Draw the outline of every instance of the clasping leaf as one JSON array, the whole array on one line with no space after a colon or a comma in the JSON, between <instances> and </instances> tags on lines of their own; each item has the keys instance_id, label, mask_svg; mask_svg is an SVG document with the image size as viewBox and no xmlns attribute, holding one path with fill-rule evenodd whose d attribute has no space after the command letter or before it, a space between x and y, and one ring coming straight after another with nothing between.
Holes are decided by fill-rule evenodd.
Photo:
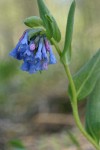
<instances>
[{"instance_id":1,"label":"clasping leaf","mask_svg":"<svg viewBox=\"0 0 100 150\"><path fill-rule=\"evenodd\" d=\"M40 16L43 21L44 25L46 29L47 35L49 38L49 39L53 37L57 42L59 42L61 38L61 34L57 24L54 18L51 14L47 7L46 6L43 0L37 0L39 8Z\"/></svg>"},{"instance_id":2,"label":"clasping leaf","mask_svg":"<svg viewBox=\"0 0 100 150\"><path fill-rule=\"evenodd\" d=\"M100 136L100 75L99 78L96 83L95 87L92 93L89 95L87 104L86 113L86 129L88 133L92 136L95 141L99 144Z\"/></svg>"},{"instance_id":3,"label":"clasping leaf","mask_svg":"<svg viewBox=\"0 0 100 150\"><path fill-rule=\"evenodd\" d=\"M65 41L64 48L62 53L61 60L67 64L69 64L71 59L71 48L72 38L73 32L74 18L76 4L75 0L73 0L71 5L70 8L67 21L66 30Z\"/></svg>"},{"instance_id":4,"label":"clasping leaf","mask_svg":"<svg viewBox=\"0 0 100 150\"><path fill-rule=\"evenodd\" d=\"M89 60L88 61L73 77L73 79L75 84L77 95L77 99L80 100L81 100L88 96L93 90L96 83L96 82L100 76L100 48L95 55ZM68 91L70 98L72 94L71 93L70 85Z\"/></svg>"}]
</instances>

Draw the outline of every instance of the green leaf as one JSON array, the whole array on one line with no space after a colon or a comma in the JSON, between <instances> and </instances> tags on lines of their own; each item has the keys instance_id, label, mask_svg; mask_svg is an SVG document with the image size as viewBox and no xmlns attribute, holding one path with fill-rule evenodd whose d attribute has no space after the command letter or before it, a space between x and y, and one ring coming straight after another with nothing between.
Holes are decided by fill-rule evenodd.
<instances>
[{"instance_id":1,"label":"green leaf","mask_svg":"<svg viewBox=\"0 0 100 150\"><path fill-rule=\"evenodd\" d=\"M26 150L25 147L20 140L16 139L15 140L11 140L9 143L11 146L17 150Z\"/></svg>"},{"instance_id":2,"label":"green leaf","mask_svg":"<svg viewBox=\"0 0 100 150\"><path fill-rule=\"evenodd\" d=\"M75 10L76 4L75 0L73 0L71 5L70 8L67 21L66 29L65 42L64 47L61 58L62 61L65 61L66 64L69 64L71 59L71 49L72 37L73 33L74 19Z\"/></svg>"},{"instance_id":3,"label":"green leaf","mask_svg":"<svg viewBox=\"0 0 100 150\"><path fill-rule=\"evenodd\" d=\"M95 141L99 144L100 136L100 76L96 83L96 85L92 93L89 95L86 109L86 129L89 134L93 137Z\"/></svg>"},{"instance_id":4,"label":"green leaf","mask_svg":"<svg viewBox=\"0 0 100 150\"><path fill-rule=\"evenodd\" d=\"M30 42L30 39L34 37L34 36L39 34L40 33L44 33L45 32L43 28L33 28L35 29L31 29L28 34L28 39Z\"/></svg>"},{"instance_id":5,"label":"green leaf","mask_svg":"<svg viewBox=\"0 0 100 150\"><path fill-rule=\"evenodd\" d=\"M53 37L58 43L61 39L61 33L55 20L54 17L49 14L50 15L46 15L47 18L51 24L53 33Z\"/></svg>"},{"instance_id":6,"label":"green leaf","mask_svg":"<svg viewBox=\"0 0 100 150\"><path fill-rule=\"evenodd\" d=\"M50 39L52 37L51 24L50 23L46 18L46 14L50 13L49 12L49 11L45 5L43 1L44 0L37 0L39 9L40 16L43 21L45 27L47 31L47 35Z\"/></svg>"},{"instance_id":7,"label":"green leaf","mask_svg":"<svg viewBox=\"0 0 100 150\"><path fill-rule=\"evenodd\" d=\"M43 21L45 27L47 32L47 36L50 38L52 38L52 37L58 42L59 42L61 38L61 34L57 24L54 18L50 13L50 12L46 6L43 0L37 0L39 8L40 16Z\"/></svg>"},{"instance_id":8,"label":"green leaf","mask_svg":"<svg viewBox=\"0 0 100 150\"><path fill-rule=\"evenodd\" d=\"M41 18L36 16L33 16L29 17L24 20L24 24L27 25L27 26L32 28L33 27L43 26L43 22Z\"/></svg>"},{"instance_id":9,"label":"green leaf","mask_svg":"<svg viewBox=\"0 0 100 150\"><path fill-rule=\"evenodd\" d=\"M52 17L49 15L47 14L45 15L49 22L52 23L53 21Z\"/></svg>"},{"instance_id":10,"label":"green leaf","mask_svg":"<svg viewBox=\"0 0 100 150\"><path fill-rule=\"evenodd\" d=\"M81 100L88 96L93 90L97 80L100 76L100 48L95 55L89 60L88 61L73 77L73 78L75 85L77 93L77 99L80 100ZM72 97L70 86L69 87L68 92L70 97Z\"/></svg>"}]
</instances>

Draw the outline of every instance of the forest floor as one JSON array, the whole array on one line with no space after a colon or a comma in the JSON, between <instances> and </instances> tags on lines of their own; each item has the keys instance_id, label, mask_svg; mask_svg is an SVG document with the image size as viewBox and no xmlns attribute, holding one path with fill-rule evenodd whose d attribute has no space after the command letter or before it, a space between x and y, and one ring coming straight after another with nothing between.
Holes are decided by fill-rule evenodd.
<instances>
[{"instance_id":1,"label":"forest floor","mask_svg":"<svg viewBox=\"0 0 100 150\"><path fill-rule=\"evenodd\" d=\"M1 119L0 123L0 127L5 134L1 133L0 134L1 144L4 138L5 139L9 140L15 138L16 138L20 139L26 148L26 150L95 150L91 144L87 141L76 127L76 126L72 118L72 115L67 115L67 122L66 121L66 115L61 119L61 116L59 116L61 120L62 120L61 124L62 123L66 122L67 123L65 126L61 125L60 127L57 123L54 127L54 123L56 123L60 121L56 119L56 122L54 119L50 119L53 120L49 122L52 122L53 126L50 125L50 123L46 125L43 124L43 116L45 115L43 115L41 116L42 120L38 118L37 120L38 126L35 127L35 123L31 122L32 123L27 122L27 124L23 123L18 124L16 123L12 123L8 120L2 121ZM6 150L2 148L4 146L0 144L0 150ZM49 121L49 120L44 119L44 122ZM51 115L46 118L49 118L53 116ZM64 120L65 117L65 122ZM34 130L33 128L34 125Z\"/></svg>"},{"instance_id":2,"label":"forest floor","mask_svg":"<svg viewBox=\"0 0 100 150\"><path fill-rule=\"evenodd\" d=\"M88 142L81 134L79 130L77 128L73 127L72 129L67 131L66 129L57 133L48 133L50 134L45 133L39 134L35 135L37 134L27 136L22 138L22 140L27 149L28 150L94 150L93 146L90 144Z\"/></svg>"}]
</instances>

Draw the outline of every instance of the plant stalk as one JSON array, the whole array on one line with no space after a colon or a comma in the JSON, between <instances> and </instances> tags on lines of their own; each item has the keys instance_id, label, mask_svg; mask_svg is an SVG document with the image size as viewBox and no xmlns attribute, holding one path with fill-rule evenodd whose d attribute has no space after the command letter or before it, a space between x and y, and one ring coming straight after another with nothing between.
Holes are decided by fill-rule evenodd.
<instances>
[{"instance_id":1,"label":"plant stalk","mask_svg":"<svg viewBox=\"0 0 100 150\"><path fill-rule=\"evenodd\" d=\"M78 128L79 128L81 132L87 139L90 143L92 143L93 146L98 150L100 150L100 148L98 144L92 139L94 138L91 138L91 137L85 130L80 120L79 115L78 109L77 96L75 87L74 82L72 78L72 76L69 69L67 65L64 66L65 70L66 74L67 74L68 80L69 80L72 92L73 95L71 96L73 96L71 102L73 113L74 119Z\"/></svg>"}]
</instances>

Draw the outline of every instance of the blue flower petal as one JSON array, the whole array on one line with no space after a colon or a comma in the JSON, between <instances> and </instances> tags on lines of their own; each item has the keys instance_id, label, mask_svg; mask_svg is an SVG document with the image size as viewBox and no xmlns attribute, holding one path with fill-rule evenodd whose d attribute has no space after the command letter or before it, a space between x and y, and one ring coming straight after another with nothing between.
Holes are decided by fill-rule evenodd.
<instances>
[{"instance_id":1,"label":"blue flower petal","mask_svg":"<svg viewBox=\"0 0 100 150\"><path fill-rule=\"evenodd\" d=\"M28 56L23 59L25 62L34 63L34 61L35 61L33 57L30 57Z\"/></svg>"},{"instance_id":2,"label":"blue flower petal","mask_svg":"<svg viewBox=\"0 0 100 150\"><path fill-rule=\"evenodd\" d=\"M55 56L52 51L52 48L50 46L49 57L49 64L56 64L57 62Z\"/></svg>"},{"instance_id":3,"label":"blue flower petal","mask_svg":"<svg viewBox=\"0 0 100 150\"><path fill-rule=\"evenodd\" d=\"M41 70L47 70L48 68L48 63L47 62L43 62L41 68Z\"/></svg>"},{"instance_id":4,"label":"blue flower petal","mask_svg":"<svg viewBox=\"0 0 100 150\"><path fill-rule=\"evenodd\" d=\"M45 45L43 45L42 52L42 58L44 59L48 59L48 58Z\"/></svg>"},{"instance_id":5,"label":"blue flower petal","mask_svg":"<svg viewBox=\"0 0 100 150\"><path fill-rule=\"evenodd\" d=\"M40 53L38 52L37 51L35 58L35 59L40 60L42 59L42 55L40 51Z\"/></svg>"},{"instance_id":6,"label":"blue flower petal","mask_svg":"<svg viewBox=\"0 0 100 150\"><path fill-rule=\"evenodd\" d=\"M23 53L28 49L28 45L26 44L20 44L19 50L22 54Z\"/></svg>"},{"instance_id":7,"label":"blue flower petal","mask_svg":"<svg viewBox=\"0 0 100 150\"><path fill-rule=\"evenodd\" d=\"M21 44L28 44L28 31L25 31L25 32L22 38L21 39Z\"/></svg>"},{"instance_id":8,"label":"blue flower petal","mask_svg":"<svg viewBox=\"0 0 100 150\"><path fill-rule=\"evenodd\" d=\"M42 52L43 42L43 38L41 38L39 43L38 50L36 54L35 58L41 60L42 58Z\"/></svg>"},{"instance_id":9,"label":"blue flower petal","mask_svg":"<svg viewBox=\"0 0 100 150\"><path fill-rule=\"evenodd\" d=\"M26 53L26 55L24 54L23 60L28 62L32 62L30 63L35 62L35 57L33 53L31 51L29 57Z\"/></svg>"},{"instance_id":10,"label":"blue flower petal","mask_svg":"<svg viewBox=\"0 0 100 150\"><path fill-rule=\"evenodd\" d=\"M24 53L24 56L31 56L31 52L27 49Z\"/></svg>"},{"instance_id":11,"label":"blue flower petal","mask_svg":"<svg viewBox=\"0 0 100 150\"><path fill-rule=\"evenodd\" d=\"M56 64L57 62L55 57L52 53L52 55L50 55L49 63L52 64Z\"/></svg>"},{"instance_id":12,"label":"blue flower petal","mask_svg":"<svg viewBox=\"0 0 100 150\"><path fill-rule=\"evenodd\" d=\"M37 71L41 71L42 69L42 63L39 59L35 64L35 70Z\"/></svg>"},{"instance_id":13,"label":"blue flower petal","mask_svg":"<svg viewBox=\"0 0 100 150\"><path fill-rule=\"evenodd\" d=\"M21 67L21 70L25 71L29 71L29 67L30 67L29 63L25 62L24 62Z\"/></svg>"},{"instance_id":14,"label":"blue flower petal","mask_svg":"<svg viewBox=\"0 0 100 150\"><path fill-rule=\"evenodd\" d=\"M8 54L11 56L15 58L17 58L17 53L16 49L14 49Z\"/></svg>"},{"instance_id":15,"label":"blue flower petal","mask_svg":"<svg viewBox=\"0 0 100 150\"><path fill-rule=\"evenodd\" d=\"M16 46L9 54L11 56L19 60L21 60L23 58L23 54L27 48L27 41L26 43L27 40L26 35L27 37L27 33L25 33L25 36L19 40L19 41Z\"/></svg>"},{"instance_id":16,"label":"blue flower petal","mask_svg":"<svg viewBox=\"0 0 100 150\"><path fill-rule=\"evenodd\" d=\"M33 64L30 64L29 74L30 73L31 74L35 74L37 72L35 68L37 67Z\"/></svg>"},{"instance_id":17,"label":"blue flower petal","mask_svg":"<svg viewBox=\"0 0 100 150\"><path fill-rule=\"evenodd\" d=\"M18 42L16 46L9 54L11 56L17 59L18 50L20 45L20 42Z\"/></svg>"}]
</instances>

